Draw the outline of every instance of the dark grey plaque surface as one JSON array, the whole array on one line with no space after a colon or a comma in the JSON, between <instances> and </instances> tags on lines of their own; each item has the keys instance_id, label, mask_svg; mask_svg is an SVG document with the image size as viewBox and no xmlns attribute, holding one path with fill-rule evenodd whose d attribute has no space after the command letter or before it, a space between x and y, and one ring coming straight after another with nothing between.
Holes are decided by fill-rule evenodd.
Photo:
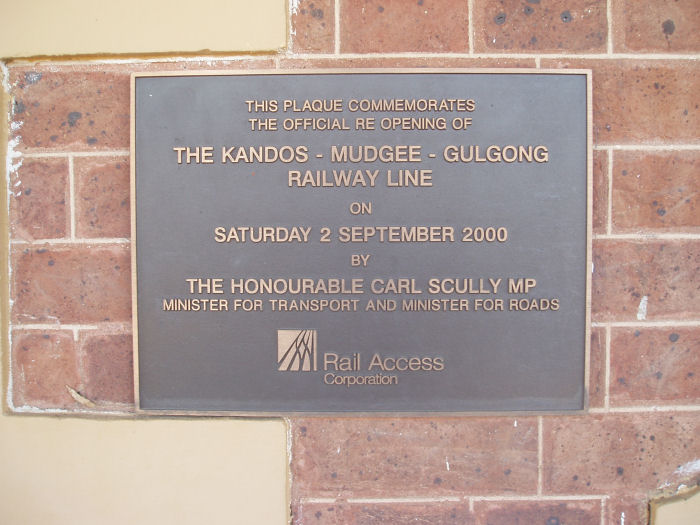
<instances>
[{"instance_id":1,"label":"dark grey plaque surface","mask_svg":"<svg viewBox=\"0 0 700 525\"><path fill-rule=\"evenodd\" d=\"M140 409L179 412L227 411L244 413L577 410L584 408L584 378L587 332L590 149L588 73L584 72L412 72L337 72L135 76L132 91L132 207L134 218L137 395ZM396 186L401 169L423 177L422 185ZM335 186L341 170L351 173L349 187ZM292 293L302 278L316 293ZM252 242L249 227L256 237L264 226L268 242ZM374 118L375 129L357 129L361 119ZM348 147L348 160L333 157L332 152ZM271 282L279 293L253 292ZM357 163L349 160L360 149L366 156ZM384 161L372 159L375 149L383 151ZM268 163L251 157L256 151L267 156ZM434 239L423 242L420 236L428 230ZM244 311L257 302L262 311ZM335 123L336 130L313 129ZM355 242L343 241L354 230ZM363 110L372 101L381 106ZM431 124L439 129L416 129Z\"/></svg>"}]
</instances>

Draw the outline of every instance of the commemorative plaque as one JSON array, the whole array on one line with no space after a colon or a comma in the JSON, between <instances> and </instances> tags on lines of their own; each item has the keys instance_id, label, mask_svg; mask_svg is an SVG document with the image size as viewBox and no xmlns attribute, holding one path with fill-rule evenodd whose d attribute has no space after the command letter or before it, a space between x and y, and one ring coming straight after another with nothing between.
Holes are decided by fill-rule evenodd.
<instances>
[{"instance_id":1,"label":"commemorative plaque","mask_svg":"<svg viewBox=\"0 0 700 525\"><path fill-rule=\"evenodd\" d=\"M137 403L141 410L168 413L217 413L264 414L348 412L392 413L583 410L590 288L590 73L586 71L363 70L359 71L135 74L132 80L132 266L134 289L134 338Z\"/></svg>"}]
</instances>

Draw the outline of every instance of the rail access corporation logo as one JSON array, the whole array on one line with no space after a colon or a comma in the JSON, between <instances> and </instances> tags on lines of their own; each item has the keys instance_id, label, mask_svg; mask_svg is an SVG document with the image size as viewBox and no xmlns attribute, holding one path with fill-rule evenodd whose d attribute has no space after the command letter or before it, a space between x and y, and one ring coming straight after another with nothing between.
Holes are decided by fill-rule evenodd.
<instances>
[{"instance_id":1,"label":"rail access corporation logo","mask_svg":"<svg viewBox=\"0 0 700 525\"><path fill-rule=\"evenodd\" d=\"M278 330L278 371L317 371L317 331L306 329L298 330Z\"/></svg>"}]
</instances>

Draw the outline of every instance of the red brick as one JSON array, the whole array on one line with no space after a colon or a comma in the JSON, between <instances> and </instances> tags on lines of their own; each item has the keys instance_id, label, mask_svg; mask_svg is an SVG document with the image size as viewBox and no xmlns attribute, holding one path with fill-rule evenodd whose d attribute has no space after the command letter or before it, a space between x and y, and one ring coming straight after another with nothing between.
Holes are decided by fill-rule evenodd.
<instances>
[{"instance_id":1,"label":"red brick","mask_svg":"<svg viewBox=\"0 0 700 525\"><path fill-rule=\"evenodd\" d=\"M589 388L589 406L597 408L603 407L605 403L606 379L605 375L606 367L606 339L605 330L601 328L592 328L591 333L590 353Z\"/></svg>"},{"instance_id":2,"label":"red brick","mask_svg":"<svg viewBox=\"0 0 700 525\"><path fill-rule=\"evenodd\" d=\"M181 60L173 60L165 57L162 61L142 61L137 58L135 62L112 63L103 63L98 66L94 63L77 61L67 64L43 63L28 64L19 62L8 65L12 88L18 87L22 88L29 84L38 82L36 76L41 76L47 72L60 72L84 74L98 71L102 71L112 74L129 74L133 72L155 72L213 70L231 71L236 70L261 69L274 69L275 59L269 55L243 55L234 57L211 57L203 58L193 57Z\"/></svg>"},{"instance_id":3,"label":"red brick","mask_svg":"<svg viewBox=\"0 0 700 525\"><path fill-rule=\"evenodd\" d=\"M315 524L321 525L354 524L376 524L427 523L432 525L453 524L466 525L476 523L466 503L438 502L432 503L301 503L294 506L292 523L300 525Z\"/></svg>"},{"instance_id":4,"label":"red brick","mask_svg":"<svg viewBox=\"0 0 700 525\"><path fill-rule=\"evenodd\" d=\"M515 491L534 493L537 481L537 424L535 418L470 418L462 419L445 417L437 419L416 419L412 418L390 419L377 418L365 419L302 419L293 421L293 489L298 497L326 497L342 495L349 497L423 497L468 494L503 494Z\"/></svg>"},{"instance_id":5,"label":"red brick","mask_svg":"<svg viewBox=\"0 0 700 525\"><path fill-rule=\"evenodd\" d=\"M109 158L97 157L99 158L76 158L74 164L76 195L76 232L78 237L119 237L126 238L130 237L130 186L129 159L125 157Z\"/></svg>"},{"instance_id":6,"label":"red brick","mask_svg":"<svg viewBox=\"0 0 700 525\"><path fill-rule=\"evenodd\" d=\"M21 167L10 176L10 214L11 234L13 239L31 240L67 237L70 232L69 193L69 180L68 163L66 159L23 159Z\"/></svg>"},{"instance_id":7,"label":"red brick","mask_svg":"<svg viewBox=\"0 0 700 525\"><path fill-rule=\"evenodd\" d=\"M608 205L609 186L608 167L608 154L604 151L593 151L593 188L592 203L593 207L592 228L594 233L606 233L607 229Z\"/></svg>"},{"instance_id":8,"label":"red brick","mask_svg":"<svg viewBox=\"0 0 700 525\"><path fill-rule=\"evenodd\" d=\"M85 375L84 396L96 403L105 402L111 402L133 404L134 400L133 378L132 343L132 336L128 334L93 334L87 331L81 338L81 351L84 359Z\"/></svg>"},{"instance_id":9,"label":"red brick","mask_svg":"<svg viewBox=\"0 0 700 525\"><path fill-rule=\"evenodd\" d=\"M239 57L234 59L222 58L214 58L184 61L180 60L176 61L171 61L127 64L121 67L129 72L185 71L211 70L232 71L241 71L261 69L275 69L275 59L269 56L259 56Z\"/></svg>"},{"instance_id":10,"label":"red brick","mask_svg":"<svg viewBox=\"0 0 700 525\"><path fill-rule=\"evenodd\" d=\"M612 199L612 223L615 232L624 232L644 230L695 232L700 231L700 206L698 202L698 170L700 166L700 153L696 151L652 153L634 151L614 152L614 165Z\"/></svg>"},{"instance_id":11,"label":"red brick","mask_svg":"<svg viewBox=\"0 0 700 525\"><path fill-rule=\"evenodd\" d=\"M543 443L544 491L554 494L602 494L626 492L632 494L641 494L654 490L670 480L676 478L682 466L700 456L700 420L695 413L636 413L544 418Z\"/></svg>"},{"instance_id":12,"label":"red brick","mask_svg":"<svg viewBox=\"0 0 700 525\"><path fill-rule=\"evenodd\" d=\"M559 68L564 67L593 69L593 127L595 144L624 144L653 143L660 144L683 143L700 143L700 63L692 60L567 60L543 59L540 64L544 68Z\"/></svg>"},{"instance_id":13,"label":"red brick","mask_svg":"<svg viewBox=\"0 0 700 525\"><path fill-rule=\"evenodd\" d=\"M72 333L67 331L50 331L46 332L14 330L12 334L12 400L15 408L27 407L42 408L76 408L77 404L70 394L66 386L76 389L80 387L78 364Z\"/></svg>"},{"instance_id":14,"label":"red brick","mask_svg":"<svg viewBox=\"0 0 700 525\"><path fill-rule=\"evenodd\" d=\"M480 52L600 52L605 50L607 39L606 4L605 0L589 0L582 2L572 2L568 0L552 0L545 2L525 2L521 0L474 0L473 12L475 33L474 50Z\"/></svg>"},{"instance_id":15,"label":"red brick","mask_svg":"<svg viewBox=\"0 0 700 525\"><path fill-rule=\"evenodd\" d=\"M537 524L550 525L565 524L588 525L600 525L601 511L601 504L599 500L580 500L575 501L496 501L476 502L474 507L478 523L490 525L528 525Z\"/></svg>"},{"instance_id":16,"label":"red brick","mask_svg":"<svg viewBox=\"0 0 700 525\"><path fill-rule=\"evenodd\" d=\"M473 68L507 68L526 67L531 68L535 67L535 59L525 58L521 59L505 58L486 58L442 57L438 58L432 57L369 57L365 58L329 58L307 59L285 58L280 59L280 67L286 69L314 69L347 68Z\"/></svg>"},{"instance_id":17,"label":"red brick","mask_svg":"<svg viewBox=\"0 0 700 525\"><path fill-rule=\"evenodd\" d=\"M652 2L641 2L637 0L614 0L612 4L614 52L700 52L700 34L697 29L700 25L700 8L696 0L656 0Z\"/></svg>"},{"instance_id":18,"label":"red brick","mask_svg":"<svg viewBox=\"0 0 700 525\"><path fill-rule=\"evenodd\" d=\"M101 71L99 66L93 66L91 71L82 70L74 71L67 67L55 72L45 67L25 70L13 70L11 94L14 101L13 121L22 122L22 126L13 134L21 139L18 146L19 150L49 150L66 149L82 151L110 148L129 149L130 83L128 72L118 73Z\"/></svg>"},{"instance_id":19,"label":"red brick","mask_svg":"<svg viewBox=\"0 0 700 525\"><path fill-rule=\"evenodd\" d=\"M39 64L10 66L10 93L13 103L12 121L22 125L11 134L20 139L17 149L21 151L85 151L118 149L125 150L129 148L130 114L130 73L135 72L218 70L244 70L276 67L272 57L248 57L235 60L220 60L216 59L183 61L145 62L118 64L89 64L79 63L68 65Z\"/></svg>"},{"instance_id":20,"label":"red brick","mask_svg":"<svg viewBox=\"0 0 700 525\"><path fill-rule=\"evenodd\" d=\"M335 0L299 0L291 15L291 35L292 51L296 53L333 53L335 48Z\"/></svg>"},{"instance_id":21,"label":"red brick","mask_svg":"<svg viewBox=\"0 0 700 525\"><path fill-rule=\"evenodd\" d=\"M468 43L468 2L464 0L419 0L408 3L402 0L341 0L340 15L340 48L343 53L433 52L467 52L469 48Z\"/></svg>"},{"instance_id":22,"label":"red brick","mask_svg":"<svg viewBox=\"0 0 700 525\"><path fill-rule=\"evenodd\" d=\"M657 329L645 328L643 329L614 329L612 334L611 355L611 376L610 399L611 406L636 405L683 404L700 404L700 328Z\"/></svg>"},{"instance_id":23,"label":"red brick","mask_svg":"<svg viewBox=\"0 0 700 525\"><path fill-rule=\"evenodd\" d=\"M593 242L592 318L597 321L624 321L676 319L697 319L700 315L700 296L697 292L700 284L700 241L632 241L598 240ZM646 303L646 317L642 314Z\"/></svg>"},{"instance_id":24,"label":"red brick","mask_svg":"<svg viewBox=\"0 0 700 525\"><path fill-rule=\"evenodd\" d=\"M606 504L604 525L637 524L649 524L649 519L648 504L645 497L621 496L616 496L609 498Z\"/></svg>"},{"instance_id":25,"label":"red brick","mask_svg":"<svg viewBox=\"0 0 700 525\"><path fill-rule=\"evenodd\" d=\"M131 321L130 252L128 246L63 246L59 247L26 248L18 247L13 250L12 257L13 279L11 296L15 299L12 311L12 321L22 323L93 323L107 321Z\"/></svg>"}]
</instances>

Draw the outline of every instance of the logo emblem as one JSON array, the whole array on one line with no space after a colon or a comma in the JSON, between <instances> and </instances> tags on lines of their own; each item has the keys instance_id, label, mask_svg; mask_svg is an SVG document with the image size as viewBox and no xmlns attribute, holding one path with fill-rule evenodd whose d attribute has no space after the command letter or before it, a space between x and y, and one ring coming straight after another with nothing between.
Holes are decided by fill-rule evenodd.
<instances>
[{"instance_id":1,"label":"logo emblem","mask_svg":"<svg viewBox=\"0 0 700 525\"><path fill-rule=\"evenodd\" d=\"M278 371L317 371L316 347L317 343L317 330L301 329L303 330L278 330Z\"/></svg>"}]
</instances>

